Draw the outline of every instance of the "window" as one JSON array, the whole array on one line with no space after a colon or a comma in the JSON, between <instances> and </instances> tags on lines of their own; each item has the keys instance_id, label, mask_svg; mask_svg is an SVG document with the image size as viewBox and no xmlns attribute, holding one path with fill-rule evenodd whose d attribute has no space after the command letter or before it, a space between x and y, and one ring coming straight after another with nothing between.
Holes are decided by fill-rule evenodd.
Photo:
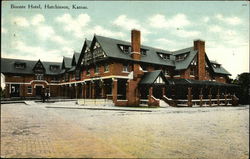
<instances>
[{"instance_id":1,"label":"window","mask_svg":"<svg viewBox=\"0 0 250 159\"><path fill-rule=\"evenodd\" d=\"M148 50L142 49L141 50L141 54L145 56L146 56L146 51Z\"/></svg>"},{"instance_id":2,"label":"window","mask_svg":"<svg viewBox=\"0 0 250 159\"><path fill-rule=\"evenodd\" d=\"M169 71L167 69L163 69L162 71L165 76L169 76Z\"/></svg>"},{"instance_id":3,"label":"window","mask_svg":"<svg viewBox=\"0 0 250 159\"><path fill-rule=\"evenodd\" d=\"M190 76L195 76L195 68L193 67L191 68L190 69Z\"/></svg>"},{"instance_id":4,"label":"window","mask_svg":"<svg viewBox=\"0 0 250 159\"><path fill-rule=\"evenodd\" d=\"M123 72L129 72L129 65L127 64L123 64Z\"/></svg>"},{"instance_id":5,"label":"window","mask_svg":"<svg viewBox=\"0 0 250 159\"><path fill-rule=\"evenodd\" d=\"M69 73L66 73L65 76L65 81L69 81Z\"/></svg>"},{"instance_id":6,"label":"window","mask_svg":"<svg viewBox=\"0 0 250 159\"><path fill-rule=\"evenodd\" d=\"M86 75L90 75L90 69L86 69Z\"/></svg>"},{"instance_id":7,"label":"window","mask_svg":"<svg viewBox=\"0 0 250 159\"><path fill-rule=\"evenodd\" d=\"M163 79L159 76L156 80L155 83L163 84L164 83Z\"/></svg>"},{"instance_id":8,"label":"window","mask_svg":"<svg viewBox=\"0 0 250 159\"><path fill-rule=\"evenodd\" d=\"M76 70L75 73L76 80L79 80L81 75L80 72L80 70Z\"/></svg>"},{"instance_id":9,"label":"window","mask_svg":"<svg viewBox=\"0 0 250 159\"><path fill-rule=\"evenodd\" d=\"M120 49L125 53L129 53L130 51L130 46L122 45L120 45Z\"/></svg>"},{"instance_id":10,"label":"window","mask_svg":"<svg viewBox=\"0 0 250 159\"><path fill-rule=\"evenodd\" d=\"M180 61L185 59L188 55L186 52L185 54L177 55L176 57L176 61Z\"/></svg>"},{"instance_id":11,"label":"window","mask_svg":"<svg viewBox=\"0 0 250 159\"><path fill-rule=\"evenodd\" d=\"M55 71L59 70L60 66L58 65L50 65L50 69L51 71Z\"/></svg>"},{"instance_id":12,"label":"window","mask_svg":"<svg viewBox=\"0 0 250 159\"><path fill-rule=\"evenodd\" d=\"M170 59L170 55L168 54L157 52L160 57L165 60Z\"/></svg>"},{"instance_id":13,"label":"window","mask_svg":"<svg viewBox=\"0 0 250 159\"><path fill-rule=\"evenodd\" d=\"M32 86L28 86L27 89L27 94L32 94Z\"/></svg>"},{"instance_id":14,"label":"window","mask_svg":"<svg viewBox=\"0 0 250 159\"><path fill-rule=\"evenodd\" d=\"M52 79L53 82L59 81L59 77L57 76L53 76Z\"/></svg>"},{"instance_id":15,"label":"window","mask_svg":"<svg viewBox=\"0 0 250 159\"><path fill-rule=\"evenodd\" d=\"M221 66L218 64L213 64L214 69L215 68L219 68Z\"/></svg>"},{"instance_id":16,"label":"window","mask_svg":"<svg viewBox=\"0 0 250 159\"><path fill-rule=\"evenodd\" d=\"M16 62L15 64L15 68L18 69L23 69L27 66L25 65L27 64L23 63Z\"/></svg>"},{"instance_id":17,"label":"window","mask_svg":"<svg viewBox=\"0 0 250 159\"><path fill-rule=\"evenodd\" d=\"M95 49L100 47L100 44L97 42L96 41L94 48Z\"/></svg>"},{"instance_id":18,"label":"window","mask_svg":"<svg viewBox=\"0 0 250 159\"><path fill-rule=\"evenodd\" d=\"M106 64L104 66L104 72L108 72L109 70L109 66L110 65Z\"/></svg>"},{"instance_id":19,"label":"window","mask_svg":"<svg viewBox=\"0 0 250 159\"><path fill-rule=\"evenodd\" d=\"M44 79L44 75L42 74L36 74L36 80L43 80Z\"/></svg>"},{"instance_id":20,"label":"window","mask_svg":"<svg viewBox=\"0 0 250 159\"><path fill-rule=\"evenodd\" d=\"M98 65L96 65L94 70L95 74L98 74L99 73L99 69Z\"/></svg>"}]
</instances>

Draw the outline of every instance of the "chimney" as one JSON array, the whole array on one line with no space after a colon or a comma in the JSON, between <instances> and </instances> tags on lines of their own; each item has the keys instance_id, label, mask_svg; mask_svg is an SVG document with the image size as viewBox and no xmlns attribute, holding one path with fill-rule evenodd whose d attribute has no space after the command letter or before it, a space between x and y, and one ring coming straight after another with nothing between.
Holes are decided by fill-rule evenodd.
<instances>
[{"instance_id":1,"label":"chimney","mask_svg":"<svg viewBox=\"0 0 250 159\"><path fill-rule=\"evenodd\" d=\"M140 31L138 30L133 29L131 32L131 41L132 51L132 55L131 55L134 60L140 60L141 58L140 52L141 42L140 38L141 34L140 36Z\"/></svg>"},{"instance_id":2,"label":"chimney","mask_svg":"<svg viewBox=\"0 0 250 159\"><path fill-rule=\"evenodd\" d=\"M140 41L141 37L140 32L141 31L133 29L131 32L131 45L132 49L131 56L133 60L140 61L141 57L140 49L141 45L141 39ZM133 66L133 70L134 80L135 80L143 75L143 73L141 69L140 68L140 64L136 62L134 62Z\"/></svg>"},{"instance_id":3,"label":"chimney","mask_svg":"<svg viewBox=\"0 0 250 159\"><path fill-rule=\"evenodd\" d=\"M201 80L205 80L206 73L205 70L205 41L199 40L195 40L194 43L194 50L197 50L198 52L197 56L198 66L198 79Z\"/></svg>"}]
</instances>

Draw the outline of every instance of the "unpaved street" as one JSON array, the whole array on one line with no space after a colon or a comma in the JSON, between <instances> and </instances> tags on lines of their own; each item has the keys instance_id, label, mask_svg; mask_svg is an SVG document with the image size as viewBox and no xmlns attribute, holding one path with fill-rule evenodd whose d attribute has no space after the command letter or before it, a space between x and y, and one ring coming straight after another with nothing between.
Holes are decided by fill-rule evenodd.
<instances>
[{"instance_id":1,"label":"unpaved street","mask_svg":"<svg viewBox=\"0 0 250 159\"><path fill-rule=\"evenodd\" d=\"M1 107L1 157L113 157L138 157L189 158L249 158L249 106L239 107L190 108L166 108L151 112L99 110L75 109L45 108L46 105L54 105L52 104L36 104L32 105L18 104L3 104ZM69 102L68 105L74 104Z\"/></svg>"}]
</instances>

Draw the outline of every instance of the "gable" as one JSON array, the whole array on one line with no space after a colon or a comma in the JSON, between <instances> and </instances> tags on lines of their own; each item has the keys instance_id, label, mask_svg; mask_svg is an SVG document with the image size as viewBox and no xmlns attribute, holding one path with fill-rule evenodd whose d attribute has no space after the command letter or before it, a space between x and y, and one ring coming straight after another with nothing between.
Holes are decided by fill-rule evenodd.
<instances>
[{"instance_id":1,"label":"gable","mask_svg":"<svg viewBox=\"0 0 250 159\"><path fill-rule=\"evenodd\" d=\"M38 61L33 68L33 71L36 73L45 73L45 69L41 61L39 59Z\"/></svg>"}]
</instances>

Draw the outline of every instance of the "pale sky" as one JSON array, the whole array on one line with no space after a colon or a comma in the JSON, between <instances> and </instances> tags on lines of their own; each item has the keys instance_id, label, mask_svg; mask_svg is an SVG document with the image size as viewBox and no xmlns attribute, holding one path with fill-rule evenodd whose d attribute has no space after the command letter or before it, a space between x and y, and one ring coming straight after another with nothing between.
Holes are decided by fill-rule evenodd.
<instances>
[{"instance_id":1,"label":"pale sky","mask_svg":"<svg viewBox=\"0 0 250 159\"><path fill-rule=\"evenodd\" d=\"M62 56L72 57L74 51L80 52L85 38L92 40L94 34L130 41L130 30L134 28L141 30L142 38L142 44L171 51L188 47L193 46L193 40L198 39L203 39L206 43L206 52L210 60L215 60L220 63L232 74L232 78L243 72L249 72L249 2L245 1L211 1L213 2L203 1L194 2L188 1L182 1L178 2L172 1L161 1L155 2L151 1L137 2L133 1L115 2L91 1L83 2L78 1L74 2L38 1L39 2L26 1L17 1L13 2L7 1L2 1L1 50L1 57L17 58L33 60L52 61L62 61ZM53 5L68 6L70 9L43 9L46 4ZM26 9L11 9L11 4L16 5L25 5ZM41 4L41 9L28 9L28 4L37 5ZM71 9L74 4L81 6L85 6L89 9Z\"/></svg>"}]
</instances>

